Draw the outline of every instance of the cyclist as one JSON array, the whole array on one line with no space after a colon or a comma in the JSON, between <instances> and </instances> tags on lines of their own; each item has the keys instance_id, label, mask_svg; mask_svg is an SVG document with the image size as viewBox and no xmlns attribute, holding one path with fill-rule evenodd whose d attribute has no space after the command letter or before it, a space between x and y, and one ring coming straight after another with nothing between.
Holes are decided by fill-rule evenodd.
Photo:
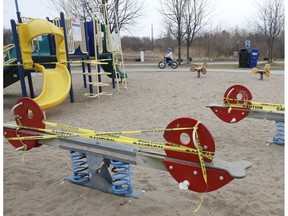
<instances>
[{"instance_id":1,"label":"cyclist","mask_svg":"<svg viewBox=\"0 0 288 216\"><path fill-rule=\"evenodd\" d=\"M172 50L173 52L172 48L168 48L169 53L165 56L167 57L165 57L167 62L170 63L173 59L173 54Z\"/></svg>"}]
</instances>

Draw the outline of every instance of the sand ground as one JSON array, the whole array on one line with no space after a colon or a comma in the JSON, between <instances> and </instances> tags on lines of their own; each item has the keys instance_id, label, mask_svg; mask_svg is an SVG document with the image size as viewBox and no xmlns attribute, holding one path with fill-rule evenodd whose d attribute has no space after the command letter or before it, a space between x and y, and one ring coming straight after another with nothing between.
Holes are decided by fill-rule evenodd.
<instances>
[{"instance_id":1,"label":"sand ground","mask_svg":"<svg viewBox=\"0 0 288 216\"><path fill-rule=\"evenodd\" d=\"M284 215L284 147L277 145L266 145L266 141L273 137L275 129L275 122L271 121L247 118L236 124L227 124L219 120L205 105L212 103L221 103L224 93L229 86L239 84L246 86L252 92L253 100L274 103L284 103L284 75L274 75L261 81L258 75L247 73L229 73L209 72L198 79L196 73L171 71L155 72L129 72L128 89L114 90L110 87L105 87L104 91L113 92L113 96L102 96L98 99L83 96L88 90L83 87L82 75L78 74L73 75L73 86L75 98L75 103L70 103L69 99L60 105L45 112L48 121L101 131L120 131L140 129L152 129L165 128L173 119L181 117L190 117L200 121L211 131L216 143L216 158L230 161L247 160L253 163L252 167L248 170L245 178L235 180L217 191L205 194L203 203L198 213L192 213L200 202L201 194L189 191L180 191L177 183L168 172L137 166L132 166L132 175L134 188L146 191L139 199L125 198L78 186L62 180L70 174L70 163L69 152L55 147L47 146L41 146L25 153L24 163L21 161L22 153L17 151L4 139L3 145L4 155L4 215L16 216L20 215L31 216L41 215L45 216L84 215L110 216L115 215L132 216L136 215L175 216L208 215L218 216L247 215L251 216L268 215L279 216ZM10 111L17 99L21 98L20 84L16 83L4 89L4 122L13 120ZM33 78L36 95L40 93L42 86L42 78L40 74ZM147 139L163 142L162 133L140 137ZM103 82L112 82L109 78L103 76Z\"/></svg>"}]
</instances>

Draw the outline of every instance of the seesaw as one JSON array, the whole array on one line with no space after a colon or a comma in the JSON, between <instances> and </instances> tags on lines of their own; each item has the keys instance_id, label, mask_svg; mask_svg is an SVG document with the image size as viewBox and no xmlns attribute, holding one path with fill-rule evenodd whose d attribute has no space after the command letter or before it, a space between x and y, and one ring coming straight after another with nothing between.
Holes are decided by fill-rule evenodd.
<instances>
[{"instance_id":1,"label":"seesaw","mask_svg":"<svg viewBox=\"0 0 288 216\"><path fill-rule=\"evenodd\" d=\"M283 145L285 143L284 134L284 123L285 105L281 104L277 104L252 101L252 95L250 91L245 87L241 85L234 85L229 87L224 94L224 105L211 104L207 106L213 111L218 118L227 123L235 123L240 121L246 117L260 119L264 119L276 122L276 134L274 138L272 143L281 144Z\"/></svg>"},{"instance_id":2,"label":"seesaw","mask_svg":"<svg viewBox=\"0 0 288 216\"><path fill-rule=\"evenodd\" d=\"M207 68L206 70L207 65L208 64L204 63L200 66L194 66L196 65L191 66L190 71L191 72L197 72L197 77L200 78L200 73L205 74L207 73Z\"/></svg>"},{"instance_id":3,"label":"seesaw","mask_svg":"<svg viewBox=\"0 0 288 216\"><path fill-rule=\"evenodd\" d=\"M257 74L258 72L260 75L260 80L263 80L263 75L267 76L265 77L270 77L270 68L271 68L270 64L265 64L264 68L262 69L264 70L260 70L256 67L255 67L251 69L251 73Z\"/></svg>"},{"instance_id":4,"label":"seesaw","mask_svg":"<svg viewBox=\"0 0 288 216\"><path fill-rule=\"evenodd\" d=\"M215 143L211 134L207 128L200 122L191 118L181 118L173 120L165 129L155 130L146 130L115 132L98 132L91 130L53 123L44 121L44 113L35 101L28 98L20 98L12 110L16 123L13 122L4 124L4 137L18 150L27 151L44 144L58 147L70 151L72 163L72 175L65 179L73 183L113 194L138 198L142 192L132 188L130 164L139 165L161 170L167 170L178 183L181 189L188 189L192 191L203 193L216 190L227 184L234 179L240 179L246 177L246 169L251 168L251 163L243 160L232 162L216 159L214 159L215 153ZM145 133L146 132L164 132L165 144L155 142L140 140L122 135L129 134ZM164 151L156 152L147 151L147 148L152 148ZM62 130L47 129L47 127L59 128Z\"/></svg>"}]
</instances>

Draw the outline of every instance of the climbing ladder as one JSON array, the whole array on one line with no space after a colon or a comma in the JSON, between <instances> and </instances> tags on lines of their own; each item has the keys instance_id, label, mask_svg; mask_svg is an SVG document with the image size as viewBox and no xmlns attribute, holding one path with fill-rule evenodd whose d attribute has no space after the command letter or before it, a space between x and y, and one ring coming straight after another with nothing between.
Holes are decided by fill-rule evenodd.
<instances>
[{"instance_id":1,"label":"climbing ladder","mask_svg":"<svg viewBox=\"0 0 288 216\"><path fill-rule=\"evenodd\" d=\"M127 89L127 75L125 70L124 63L123 55L122 51L120 35L120 31L118 23L118 18L116 13L114 9L111 9L111 10L113 14L113 19L115 20L109 20L107 9L107 4L100 4L98 7L98 11L102 11L102 13L97 13L103 15L98 17L99 18L98 20L103 20L103 21L105 25L105 34L104 34L106 38L104 40L106 43L106 48L108 53L111 53L112 59L105 59L106 61L108 60L112 60L113 68L114 72L110 73L110 77L112 75L113 89L114 87L115 82L117 86L117 90L120 91L120 87L119 83L122 83L123 87ZM99 44L99 52L103 52L103 50L102 37L97 37ZM115 27L115 33L112 34L110 29L110 25L112 22ZM101 23L98 21L97 30L99 32L101 32Z\"/></svg>"},{"instance_id":2,"label":"climbing ladder","mask_svg":"<svg viewBox=\"0 0 288 216\"><path fill-rule=\"evenodd\" d=\"M93 2L91 2L93 17L92 24L93 22L93 29L94 47L95 59L96 60L91 63L92 64L94 68L93 72L87 71L89 72L83 72L83 75L88 77L89 82L88 80L87 84L90 85L90 92L88 93L83 94L88 97L94 97L92 98L103 96L101 95L111 96L112 94L111 92L107 92L103 91L102 87L110 86L110 84L102 82L102 75L111 75L111 72L101 71L100 68L100 64L108 64L104 62L100 62L98 59L97 53L102 50L102 41L101 24L95 15L95 7ZM96 90L95 94L94 92L94 87Z\"/></svg>"},{"instance_id":3,"label":"climbing ladder","mask_svg":"<svg viewBox=\"0 0 288 216\"><path fill-rule=\"evenodd\" d=\"M124 63L122 49L116 51L112 51L113 61L113 67L115 72L116 78L117 90L120 91L119 81L120 82L121 82L123 87L126 89L127 87L127 77L125 68ZM122 73L122 75L119 73L118 68Z\"/></svg>"},{"instance_id":4,"label":"climbing ladder","mask_svg":"<svg viewBox=\"0 0 288 216\"><path fill-rule=\"evenodd\" d=\"M101 80L101 75L108 74L112 74L109 72L102 72L98 70L100 70L98 66L98 65L102 63L99 62L95 62L97 63L91 63L95 65L95 68L96 72L85 72L82 74L90 77L88 77L89 81L86 83L94 87L96 87L96 92L94 93L88 92L90 93L85 93L84 95L88 97L98 97L98 98L102 95L110 96L113 95L111 92L104 92L102 89L102 87L109 86L111 85L107 83L103 83ZM92 77L94 77L93 81L92 82ZM97 61L97 56L96 59Z\"/></svg>"},{"instance_id":5,"label":"climbing ladder","mask_svg":"<svg viewBox=\"0 0 288 216\"><path fill-rule=\"evenodd\" d=\"M3 62L4 66L6 64L10 64L16 61L16 58L13 58L11 54L12 50L16 47L15 46L14 44L9 44L3 47Z\"/></svg>"},{"instance_id":6,"label":"climbing ladder","mask_svg":"<svg viewBox=\"0 0 288 216\"><path fill-rule=\"evenodd\" d=\"M113 67L115 72L116 78L117 87L118 91L120 90L119 83L120 81L125 89L127 88L127 76L126 71L124 65L124 61L121 43L120 31L117 13L116 13L115 9L113 10L114 16L113 14L114 19L114 23L116 27L115 34L113 34L109 37L112 51L113 61ZM113 43L111 40L113 37ZM120 71L117 70L119 69ZM122 74L119 73L121 72Z\"/></svg>"}]
</instances>

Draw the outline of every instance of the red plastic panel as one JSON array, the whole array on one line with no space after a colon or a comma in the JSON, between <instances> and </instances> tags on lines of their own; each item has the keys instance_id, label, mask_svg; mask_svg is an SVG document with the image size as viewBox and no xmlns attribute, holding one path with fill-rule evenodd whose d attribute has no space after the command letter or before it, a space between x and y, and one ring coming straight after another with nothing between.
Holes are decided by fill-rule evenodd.
<instances>
[{"instance_id":1,"label":"red plastic panel","mask_svg":"<svg viewBox=\"0 0 288 216\"><path fill-rule=\"evenodd\" d=\"M42 145L40 144L39 143L38 145L37 140L28 140L22 141L22 142L17 140L13 141L12 140L8 140L10 144L16 148L22 147L24 143L26 145L26 149L24 150L29 150L35 147L38 147ZM7 128L4 128L4 134L5 138L8 138L17 137L17 134L21 136L21 137L30 136L35 136L39 134L35 133L29 133L18 131L16 133L16 130Z\"/></svg>"},{"instance_id":2,"label":"red plastic panel","mask_svg":"<svg viewBox=\"0 0 288 216\"><path fill-rule=\"evenodd\" d=\"M215 114L218 118L227 123L235 123L240 121L246 117L249 111L249 109L245 109L235 108L230 110L230 112L228 112L229 108L223 107L210 107L211 109Z\"/></svg>"},{"instance_id":3,"label":"red plastic panel","mask_svg":"<svg viewBox=\"0 0 288 216\"><path fill-rule=\"evenodd\" d=\"M21 104L15 106L14 113L15 116L19 116L21 117L21 124L24 126L39 128L45 128L45 124L43 122L44 118L44 114L40 107L34 100L30 98L25 97L20 99L19 99L16 104ZM15 117L16 122L19 126L20 123L16 120L18 119Z\"/></svg>"},{"instance_id":4,"label":"red plastic panel","mask_svg":"<svg viewBox=\"0 0 288 216\"><path fill-rule=\"evenodd\" d=\"M44 119L44 114L40 107L34 100L30 98L25 97L18 100L14 108L13 109L13 113L15 116L15 120L18 126L25 126L35 128L40 128L44 129L45 125L43 121ZM38 133L30 132L25 132L21 131L21 129L17 131L14 129L4 128L4 135L6 138L10 138L19 136L21 137L30 136L34 136L38 135ZM34 147L38 147L42 145L37 143L37 140L33 140L17 141L8 140L12 146L13 145L16 148L23 147L21 146L26 145L26 149L24 150L29 150L33 148Z\"/></svg>"},{"instance_id":5,"label":"red plastic panel","mask_svg":"<svg viewBox=\"0 0 288 216\"><path fill-rule=\"evenodd\" d=\"M230 87L229 87L224 94L224 103L227 104L227 101L225 100L227 97L231 100L228 100L230 104L246 104L247 102L247 100L252 100L252 95L250 91L245 87L241 85L234 85Z\"/></svg>"},{"instance_id":6,"label":"red plastic panel","mask_svg":"<svg viewBox=\"0 0 288 216\"><path fill-rule=\"evenodd\" d=\"M190 164L186 164L165 159L164 158L164 163L166 167L169 172L178 183L180 183L186 180L190 183L188 189L192 191L199 192L210 192L218 189L222 187L228 183L234 179L227 173L227 172L219 170L212 169L210 168L206 168L207 176L207 186L206 184L203 177L202 171L200 166Z\"/></svg>"},{"instance_id":7,"label":"red plastic panel","mask_svg":"<svg viewBox=\"0 0 288 216\"><path fill-rule=\"evenodd\" d=\"M177 144L195 149L197 149L195 145L194 144L192 136L193 129L186 129L188 130L166 131L165 131L164 135L163 135L167 142L169 142ZM207 128L201 123L198 126L198 130L197 130L200 143L200 147L201 146L203 151L215 152L215 143L213 138L211 134ZM197 123L198 121L194 119L190 118L178 118L180 119L176 119L170 123L167 127L168 128L181 128L194 127ZM199 162L199 158L198 154L185 153L181 152L177 152L169 150L165 150L167 156L171 158L177 158L183 160ZM209 162L211 162L211 160L207 158L204 158L204 161ZM170 144L165 144L168 145Z\"/></svg>"}]
</instances>

